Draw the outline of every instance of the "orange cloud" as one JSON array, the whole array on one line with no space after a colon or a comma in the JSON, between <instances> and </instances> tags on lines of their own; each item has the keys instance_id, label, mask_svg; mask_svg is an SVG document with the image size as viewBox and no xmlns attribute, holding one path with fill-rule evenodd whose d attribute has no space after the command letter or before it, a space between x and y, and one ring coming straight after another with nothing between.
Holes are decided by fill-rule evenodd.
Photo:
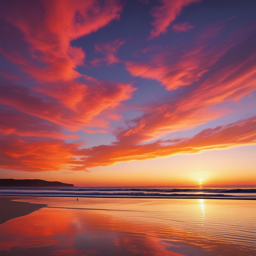
<instances>
[{"instance_id":1,"label":"orange cloud","mask_svg":"<svg viewBox=\"0 0 256 256\"><path fill-rule=\"evenodd\" d=\"M127 140L114 143L108 146L104 145L99 146L88 149L81 150L86 157L83 159L85 168L100 166L105 166L112 165L119 162L139 160L156 159L154 158L166 157L177 154L188 154L201 152L206 150L221 149L244 145L251 145L256 143L256 116L252 117L252 118L227 125L221 126L211 129L206 129L189 139L177 139L173 141L168 140L164 141L160 140L156 142L142 145L131 143ZM163 145L167 143L171 145ZM81 167L77 167L78 170Z\"/></svg>"},{"instance_id":2,"label":"orange cloud","mask_svg":"<svg viewBox=\"0 0 256 256\"><path fill-rule=\"evenodd\" d=\"M200 84L196 89L183 98L175 102L167 103L155 108L133 121L139 125L126 130L118 130L117 135L118 141L109 146L105 145L79 150L79 144L69 144L62 141L25 142L13 136L5 136L1 141L2 148L0 154L2 168L6 168L27 171L42 171L57 170L70 166L74 170L83 170L86 168L111 165L118 162L137 160L144 160L170 156L176 154L184 154L195 153L207 150L226 148L243 145L250 145L256 143L256 118L254 117L244 121L240 121L232 124L211 129L204 130L190 139L180 139L175 141L159 141L142 145L139 143L156 137L161 133L184 129L200 124L216 117L216 113L209 114L209 106L213 106L222 102L238 100L251 92L255 90L255 70L256 57L249 54L238 61L220 70ZM12 100L18 107L23 108L27 111L31 103L33 103L33 111L45 110L44 101L40 100L37 96L29 94L28 91L23 88L8 86L2 92L0 99L7 105L8 101ZM68 123L72 121L75 125L75 119L62 118ZM53 110L55 105L47 103L49 111ZM239 48L244 49L243 42L240 46L235 48L236 53ZM82 160L76 160L73 156L80 156ZM65 113L56 111L56 118L58 118L60 113ZM106 95L113 95L104 89ZM246 45L251 41L251 38L247 40ZM165 145L170 142L172 145ZM19 96L15 96L17 91ZM100 97L97 93L96 98Z\"/></svg>"},{"instance_id":3,"label":"orange cloud","mask_svg":"<svg viewBox=\"0 0 256 256\"><path fill-rule=\"evenodd\" d=\"M154 27L151 31L150 39L158 36L162 33L164 33L167 31L167 27L175 20L177 16L179 16L183 8L191 4L192 3L200 2L200 0L162 0L160 1L164 4L163 5L154 7L151 12L151 14L155 19L155 20L152 24Z\"/></svg>"},{"instance_id":4,"label":"orange cloud","mask_svg":"<svg viewBox=\"0 0 256 256\"><path fill-rule=\"evenodd\" d=\"M248 56L242 61L235 63L222 69L200 84L196 88L196 89L183 98L175 102L166 102L158 106L153 108L142 116L131 121L136 125L122 132L117 136L120 138L124 135L130 134L129 140L141 141L145 141L153 139L165 133L170 133L179 130L184 130L205 123L218 117L226 113L213 111L209 108L221 103L231 101L236 101L248 94L252 92L256 89L255 65L256 61L256 55L252 56ZM244 44L240 44L240 49L244 49ZM250 38L246 43L250 42L252 38ZM143 121L143 127L140 125ZM238 48L235 49L237 52Z\"/></svg>"},{"instance_id":5,"label":"orange cloud","mask_svg":"<svg viewBox=\"0 0 256 256\"><path fill-rule=\"evenodd\" d=\"M0 167L10 169L21 171L33 172L52 171L57 171L63 168L66 168L70 166L79 164L79 161L72 156L79 152L78 148L80 144L65 143L64 141L58 140L38 141L34 141L36 140L26 142L13 135L8 136L0 137L1 146L0 153L0 158L1 162Z\"/></svg>"},{"instance_id":6,"label":"orange cloud","mask_svg":"<svg viewBox=\"0 0 256 256\"><path fill-rule=\"evenodd\" d=\"M85 83L71 82L63 82L61 86L55 83L47 85L43 87L37 87L34 91L24 86L12 85L0 85L0 88L2 92L0 96L0 103L14 107L20 111L52 122L63 126L70 130L76 130L86 126L91 126L91 120L102 112L103 110L116 107L121 102L130 98L135 89L129 84L124 84L112 82L92 80L86 80ZM35 91L35 90L40 91L40 93ZM51 97L46 97L47 95Z\"/></svg>"},{"instance_id":7,"label":"orange cloud","mask_svg":"<svg viewBox=\"0 0 256 256\"><path fill-rule=\"evenodd\" d=\"M172 26L172 29L179 32L184 32L189 30L193 28L194 28L194 26L189 24L188 22L183 22L185 23L179 23Z\"/></svg>"},{"instance_id":8,"label":"orange cloud","mask_svg":"<svg viewBox=\"0 0 256 256\"><path fill-rule=\"evenodd\" d=\"M170 141L159 141L142 145L138 143L155 138L160 134L189 128L215 118L220 113L209 112L209 106L213 106L223 102L238 100L251 92L255 90L255 70L256 56L243 56L243 61L236 62L220 70L203 82L193 91L185 97L175 102L167 102L151 110L133 122L139 124L133 128L125 130L118 130L117 135L118 141L109 146L103 145L82 150L78 150L79 144L70 144L59 141L31 142L25 142L13 136L6 136L1 141L1 167L4 168L27 171L40 171L57 170L70 166L74 170L83 170L86 168L111 165L118 162L137 160L143 160L169 156L176 154L185 154L194 153L206 150L226 148L243 145L248 145L255 144L256 140L255 128L256 122L255 117L244 121L240 121L232 124L212 129L207 129L190 139L179 139L168 146L164 145ZM54 111L46 114L55 113L57 119L61 113L68 115L68 112L61 112L56 111L57 107L52 103L48 103L44 106L44 101L36 96L29 93L23 88L8 86L2 92L0 99L7 105L8 101L12 100L12 105L22 108L26 110L42 112L44 110ZM63 117L62 121L64 120L74 125L76 120L71 118ZM74 156L84 157L80 161L75 159ZM243 42L239 47L244 50ZM15 96L18 91L19 97ZM251 41L248 39L246 45ZM236 47L236 52L240 48ZM112 95L103 90L108 95ZM96 98L100 97L97 93Z\"/></svg>"},{"instance_id":9,"label":"orange cloud","mask_svg":"<svg viewBox=\"0 0 256 256\"><path fill-rule=\"evenodd\" d=\"M232 41L228 38L214 45L211 45L211 41L219 35L224 26L222 21L219 23L209 27L192 43L190 42L185 51L183 46L181 50L176 49L176 52L164 51L154 56L150 61L142 63L143 62L132 62L130 61L126 62L126 69L134 76L138 76L144 78L156 80L166 87L167 90L174 90L180 87L189 85L194 82L199 80L203 74L207 72L211 66L215 64L230 48L241 41L241 35L239 35Z\"/></svg>"},{"instance_id":10,"label":"orange cloud","mask_svg":"<svg viewBox=\"0 0 256 256\"><path fill-rule=\"evenodd\" d=\"M19 28L24 34L24 38L31 48L32 58L37 61L42 62L38 65L27 60L15 52L5 53L5 56L10 60L22 66L23 70L36 78L40 81L65 81L82 76L74 69L84 62L85 54L81 48L71 46L70 43L73 40L96 31L100 28L105 26L114 19L118 19L122 8L119 0L101 1L87 0L89 1L73 0L63 0L49 1L45 0L41 2L32 2L28 5L25 5L21 2L15 2L15 8L13 8L14 3L10 2L6 3L4 7L7 14L3 16L6 20Z\"/></svg>"}]
</instances>

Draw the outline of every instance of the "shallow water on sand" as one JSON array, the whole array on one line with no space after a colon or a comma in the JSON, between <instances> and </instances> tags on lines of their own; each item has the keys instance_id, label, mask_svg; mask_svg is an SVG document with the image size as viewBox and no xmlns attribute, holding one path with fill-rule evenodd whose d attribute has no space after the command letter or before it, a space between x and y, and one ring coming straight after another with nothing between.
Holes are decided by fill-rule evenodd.
<instances>
[{"instance_id":1,"label":"shallow water on sand","mask_svg":"<svg viewBox=\"0 0 256 256\"><path fill-rule=\"evenodd\" d=\"M170 255L174 256L187 255L256 255L256 201L252 200L183 199L143 199L93 198L79 198L78 202L75 198L55 198L25 197L17 200L34 203L47 204L48 208L43 208L26 216L10 220L0 226L0 255L114 255Z\"/></svg>"}]
</instances>

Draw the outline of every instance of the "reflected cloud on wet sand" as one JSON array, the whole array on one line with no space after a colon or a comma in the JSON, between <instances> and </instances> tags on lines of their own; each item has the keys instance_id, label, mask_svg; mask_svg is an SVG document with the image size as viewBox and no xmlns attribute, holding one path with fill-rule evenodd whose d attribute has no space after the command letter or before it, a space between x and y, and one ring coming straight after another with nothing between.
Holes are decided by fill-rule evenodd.
<instances>
[{"instance_id":1,"label":"reflected cloud on wet sand","mask_svg":"<svg viewBox=\"0 0 256 256\"><path fill-rule=\"evenodd\" d=\"M173 256L192 255L253 255L255 248L230 241L224 237L212 236L202 231L209 226L209 222L214 226L211 216L214 212L218 216L219 204L210 200L190 200L186 201L176 200L135 200L87 198L80 199L76 205L73 199L42 199L38 198L31 201L48 201L48 207L44 208L25 216L10 220L0 226L0 255L50 255L55 256L64 255L72 255L76 256L89 255L165 255ZM182 206L190 218L185 218L192 223L189 230L184 227L189 224L184 222L183 218L185 214L181 211ZM197 218L200 218L200 224L195 224ZM176 216L180 211L180 218ZM231 202L231 208L235 205Z\"/></svg>"}]
</instances>

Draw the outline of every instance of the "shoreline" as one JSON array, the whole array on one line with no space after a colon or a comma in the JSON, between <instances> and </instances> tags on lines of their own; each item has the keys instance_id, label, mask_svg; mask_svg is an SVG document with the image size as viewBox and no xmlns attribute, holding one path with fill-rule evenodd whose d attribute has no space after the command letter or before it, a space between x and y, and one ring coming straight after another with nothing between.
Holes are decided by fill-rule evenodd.
<instances>
[{"instance_id":1,"label":"shoreline","mask_svg":"<svg viewBox=\"0 0 256 256\"><path fill-rule=\"evenodd\" d=\"M9 220L17 218L23 216L27 215L42 208L48 206L45 204L35 204L27 202L23 202L11 201L17 199L19 199L13 196L0 196L0 210L1 208L0 215L0 225L8 221Z\"/></svg>"},{"instance_id":2,"label":"shoreline","mask_svg":"<svg viewBox=\"0 0 256 256\"><path fill-rule=\"evenodd\" d=\"M135 197L127 196L103 196L105 195L100 196L96 196L90 195L86 196L82 196L74 195L76 196L69 195L61 196L55 195L51 196L47 195L1 195L0 193L0 199L3 198L7 198L16 199L13 197L36 197L61 198L93 198L120 199L206 199L225 200L256 200L256 196L255 198L243 197L244 198L235 197L231 197L225 196L219 197L195 196L186 196L180 197L182 196L172 196L174 197L161 196L149 197L151 196L146 197L140 196Z\"/></svg>"}]
</instances>

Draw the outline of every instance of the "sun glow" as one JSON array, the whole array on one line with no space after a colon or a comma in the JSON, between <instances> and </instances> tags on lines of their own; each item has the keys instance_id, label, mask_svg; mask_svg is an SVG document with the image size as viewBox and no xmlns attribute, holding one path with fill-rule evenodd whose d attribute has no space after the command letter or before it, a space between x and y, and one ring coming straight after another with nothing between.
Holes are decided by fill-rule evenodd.
<instances>
[{"instance_id":1,"label":"sun glow","mask_svg":"<svg viewBox=\"0 0 256 256\"><path fill-rule=\"evenodd\" d=\"M200 179L199 181L199 185L200 189L202 189L202 185L203 179Z\"/></svg>"},{"instance_id":2,"label":"sun glow","mask_svg":"<svg viewBox=\"0 0 256 256\"><path fill-rule=\"evenodd\" d=\"M202 213L203 219L205 216L205 212L204 199L199 199L199 201Z\"/></svg>"}]
</instances>

